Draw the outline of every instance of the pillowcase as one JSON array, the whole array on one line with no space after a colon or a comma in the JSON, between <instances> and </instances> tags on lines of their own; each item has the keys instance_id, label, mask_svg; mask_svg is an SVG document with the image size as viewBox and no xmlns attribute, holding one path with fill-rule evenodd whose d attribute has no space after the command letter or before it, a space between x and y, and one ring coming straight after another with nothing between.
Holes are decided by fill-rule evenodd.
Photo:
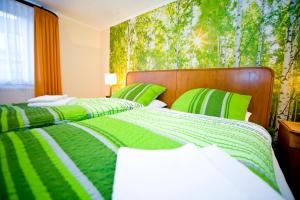
<instances>
[{"instance_id":1,"label":"pillowcase","mask_svg":"<svg viewBox=\"0 0 300 200\"><path fill-rule=\"evenodd\" d=\"M193 89L186 92L177 99L172 105L171 109L180 111L206 115L219 117L224 118L242 120L244 121L248 106L251 100L251 96L237 94L237 93L228 92L220 90L215 89L201 88Z\"/></svg>"},{"instance_id":2,"label":"pillowcase","mask_svg":"<svg viewBox=\"0 0 300 200\"><path fill-rule=\"evenodd\" d=\"M119 98L134 101L142 104L146 106L149 104L161 94L166 90L166 88L162 86L154 84L146 83L135 83L127 86L128 87L123 88L116 92L111 96L114 98Z\"/></svg>"},{"instance_id":3,"label":"pillowcase","mask_svg":"<svg viewBox=\"0 0 300 200\"><path fill-rule=\"evenodd\" d=\"M251 118L252 113L247 111L245 117L245 121L248 122L249 122L250 116Z\"/></svg>"},{"instance_id":4,"label":"pillowcase","mask_svg":"<svg viewBox=\"0 0 300 200\"><path fill-rule=\"evenodd\" d=\"M146 107L151 108L163 108L167 106L168 105L164 102L159 100L154 99L156 100L154 100Z\"/></svg>"}]
</instances>

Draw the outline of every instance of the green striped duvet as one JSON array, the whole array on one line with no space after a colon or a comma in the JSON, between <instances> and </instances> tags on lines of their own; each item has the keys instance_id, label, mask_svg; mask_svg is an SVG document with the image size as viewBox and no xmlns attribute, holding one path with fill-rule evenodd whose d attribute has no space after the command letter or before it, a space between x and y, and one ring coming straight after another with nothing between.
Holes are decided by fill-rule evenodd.
<instances>
[{"instance_id":1,"label":"green striped duvet","mask_svg":"<svg viewBox=\"0 0 300 200\"><path fill-rule=\"evenodd\" d=\"M92 98L84 98L82 99L78 99L75 104L71 105L60 106L46 107L31 107L27 106L27 103L17 104L10 104L0 105L0 133L8 131L21 129L25 128L46 126L49 125L63 123L70 121L77 121L90 118L106 115L113 114L133 109L134 108L142 107L140 104L130 101L120 99Z\"/></svg>"},{"instance_id":2,"label":"green striped duvet","mask_svg":"<svg viewBox=\"0 0 300 200\"><path fill-rule=\"evenodd\" d=\"M250 123L200 115L179 112L166 109L153 109L141 108L108 116L100 117L82 121L23 131L0 134L0 190L1 199L15 199L19 198L28 199L38 198L43 200L50 199L110 199L112 193L114 173L118 148L123 146L144 149L170 149L179 147L187 143L193 143L201 147L212 144L216 144L246 166L276 190L279 191L275 178L272 157L271 141L267 131L260 126Z\"/></svg>"}]
</instances>

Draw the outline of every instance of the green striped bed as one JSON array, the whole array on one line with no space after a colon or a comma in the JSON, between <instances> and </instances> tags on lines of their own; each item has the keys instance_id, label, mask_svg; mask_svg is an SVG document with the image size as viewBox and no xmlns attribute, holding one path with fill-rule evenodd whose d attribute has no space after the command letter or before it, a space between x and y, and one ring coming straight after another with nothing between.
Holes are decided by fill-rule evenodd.
<instances>
[{"instance_id":1,"label":"green striped bed","mask_svg":"<svg viewBox=\"0 0 300 200\"><path fill-rule=\"evenodd\" d=\"M265 129L252 123L173 111L166 109L154 109L142 108L111 115L75 122L15 132L8 132L0 135L0 190L1 199L58 199L111 199L117 152L120 147L129 147L143 149L170 149L179 147L187 143L193 143L200 147L215 144L242 163L277 191L279 191L274 172L272 156L271 139Z\"/></svg>"},{"instance_id":2,"label":"green striped bed","mask_svg":"<svg viewBox=\"0 0 300 200\"><path fill-rule=\"evenodd\" d=\"M142 105L135 102L121 99L111 98L83 98L77 100L75 104L62 106L42 107L29 107L27 103L15 104L8 104L0 105L0 133L9 131L22 129L36 127L41 127L55 124L64 123L72 121L78 121L82 120L121 112L133 109L142 107Z\"/></svg>"}]
</instances>

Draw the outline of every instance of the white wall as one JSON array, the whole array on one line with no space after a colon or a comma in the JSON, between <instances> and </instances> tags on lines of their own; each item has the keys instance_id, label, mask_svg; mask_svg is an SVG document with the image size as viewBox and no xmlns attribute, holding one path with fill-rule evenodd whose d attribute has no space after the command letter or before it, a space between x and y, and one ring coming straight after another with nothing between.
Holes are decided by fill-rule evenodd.
<instances>
[{"instance_id":1,"label":"white wall","mask_svg":"<svg viewBox=\"0 0 300 200\"><path fill-rule=\"evenodd\" d=\"M100 45L101 43L100 52L100 61L101 65L104 69L104 72L107 73L109 72L109 65L110 47L110 30L108 27L108 29L101 31L100 36ZM105 95L109 95L109 87L105 86Z\"/></svg>"},{"instance_id":2,"label":"white wall","mask_svg":"<svg viewBox=\"0 0 300 200\"><path fill-rule=\"evenodd\" d=\"M63 16L59 16L60 34L61 67L62 79L62 87L63 93L71 96L84 97L104 97L106 88L104 85L104 72L108 69L109 43L109 30L102 31L76 21L70 18Z\"/></svg>"}]
</instances>

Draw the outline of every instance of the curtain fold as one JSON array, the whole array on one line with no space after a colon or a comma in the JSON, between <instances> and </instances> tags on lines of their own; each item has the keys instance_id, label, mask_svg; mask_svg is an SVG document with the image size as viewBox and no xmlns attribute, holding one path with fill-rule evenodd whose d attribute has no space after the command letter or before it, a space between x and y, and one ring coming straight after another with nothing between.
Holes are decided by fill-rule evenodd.
<instances>
[{"instance_id":1,"label":"curtain fold","mask_svg":"<svg viewBox=\"0 0 300 200\"><path fill-rule=\"evenodd\" d=\"M35 96L48 95L56 95L62 93L61 86L60 56L59 32L58 17L49 12L48 12L37 7L34 7L34 34L35 68Z\"/></svg>"}]
</instances>

